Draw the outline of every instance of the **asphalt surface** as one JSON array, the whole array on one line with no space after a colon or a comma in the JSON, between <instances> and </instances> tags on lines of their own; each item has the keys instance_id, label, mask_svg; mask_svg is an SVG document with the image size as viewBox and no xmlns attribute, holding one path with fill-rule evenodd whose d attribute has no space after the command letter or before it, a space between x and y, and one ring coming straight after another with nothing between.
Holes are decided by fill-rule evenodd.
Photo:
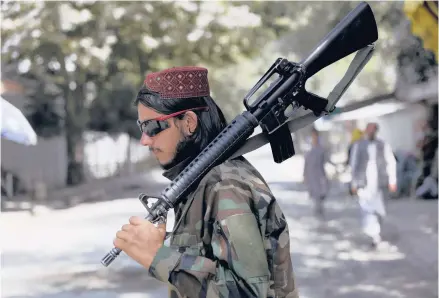
<instances>
[{"instance_id":1,"label":"asphalt surface","mask_svg":"<svg viewBox=\"0 0 439 298\"><path fill-rule=\"evenodd\" d=\"M308 198L300 181L303 162L299 155L279 165L271 161L270 152L259 150L249 158L267 180L280 203L289 223L293 265L301 298L334 297L349 298L438 297L437 284L437 244L437 201L419 201L404 199L390 201L388 205L388 216L384 223L384 245L377 250L371 250L360 231L359 211L356 202L347 196L338 183L334 182L326 206L325 218L318 218L314 215L313 204ZM76 206L59 210L37 207L35 217L26 212L4 212L1 217L2 248L1 293L4 298L28 297L43 298L103 297L110 298L167 297L167 288L162 284L149 277L143 268L123 254L108 268L104 268L99 262L111 247L115 232L133 215L144 215L143 207L135 196L141 190L157 195L167 182L155 169L139 177L142 189L137 189L136 183L115 187L118 191L113 191L112 196L120 199ZM168 229L172 227L174 214L170 214Z\"/></svg>"}]
</instances>

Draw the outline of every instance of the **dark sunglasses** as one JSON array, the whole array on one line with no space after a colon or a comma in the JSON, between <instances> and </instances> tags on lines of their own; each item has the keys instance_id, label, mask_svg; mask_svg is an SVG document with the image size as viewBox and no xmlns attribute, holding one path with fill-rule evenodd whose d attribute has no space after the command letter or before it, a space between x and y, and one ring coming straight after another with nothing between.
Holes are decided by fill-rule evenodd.
<instances>
[{"instance_id":1,"label":"dark sunglasses","mask_svg":"<svg viewBox=\"0 0 439 298\"><path fill-rule=\"evenodd\" d=\"M152 137L158 134L164 130L170 127L170 126L167 120L171 118L182 114L188 111L199 110L203 109L204 110L208 111L208 107L200 107L196 108L184 110L167 115L161 116L156 118L143 121L137 120L137 124L141 132L145 134L150 137Z\"/></svg>"}]
</instances>

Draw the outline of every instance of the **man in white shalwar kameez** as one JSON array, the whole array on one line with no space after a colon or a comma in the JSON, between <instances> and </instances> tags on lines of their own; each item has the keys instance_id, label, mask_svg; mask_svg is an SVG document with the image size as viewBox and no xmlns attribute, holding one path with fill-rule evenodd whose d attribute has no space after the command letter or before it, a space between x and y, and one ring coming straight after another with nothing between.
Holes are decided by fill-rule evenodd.
<instances>
[{"instance_id":1,"label":"man in white shalwar kameez","mask_svg":"<svg viewBox=\"0 0 439 298\"><path fill-rule=\"evenodd\" d=\"M376 134L379 126L375 123L369 123L366 129L364 138L356 143L352 149L351 167L352 171L352 192L358 194L362 217L362 224L363 232L371 238L374 248L381 240L381 226L383 217L386 215L385 201L388 197L389 191L395 192L397 188L396 173L396 161L391 148L388 144L383 141L376 138Z\"/></svg>"}]
</instances>

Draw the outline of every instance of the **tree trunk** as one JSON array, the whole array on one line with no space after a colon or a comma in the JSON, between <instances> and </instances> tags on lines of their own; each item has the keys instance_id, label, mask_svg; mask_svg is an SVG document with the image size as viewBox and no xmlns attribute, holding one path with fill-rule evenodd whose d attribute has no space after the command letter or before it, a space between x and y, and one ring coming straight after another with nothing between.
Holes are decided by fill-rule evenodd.
<instances>
[{"instance_id":1,"label":"tree trunk","mask_svg":"<svg viewBox=\"0 0 439 298\"><path fill-rule=\"evenodd\" d=\"M60 68L61 74L64 78L63 90L65 118L65 132L67 151L67 172L66 185L75 185L80 184L85 181L84 169L83 165L84 157L84 144L83 140L84 122L83 92L82 85L77 76L76 78L66 70L65 56L60 46L57 53L57 59L60 64ZM61 15L60 11L61 7L60 3L52 3L56 15L54 17L55 28L61 28ZM65 41L66 37L61 30L59 33L59 40L60 44ZM70 83L76 83L77 85L76 91L70 90Z\"/></svg>"},{"instance_id":2,"label":"tree trunk","mask_svg":"<svg viewBox=\"0 0 439 298\"><path fill-rule=\"evenodd\" d=\"M77 125L76 116L76 106L74 100L76 99L71 95L73 95L70 90L66 90L65 99L65 133L67 149L67 156L68 160L67 169L67 177L66 181L67 185L75 185L83 183L85 179L83 162L84 160L84 143L82 135L83 130L82 130L80 125Z\"/></svg>"},{"instance_id":3,"label":"tree trunk","mask_svg":"<svg viewBox=\"0 0 439 298\"><path fill-rule=\"evenodd\" d=\"M77 185L83 183L85 180L84 170L82 157L83 155L82 148L83 150L83 143L79 140L78 136L74 136L68 133L66 134L67 148L68 161L67 170L67 176L66 185Z\"/></svg>"}]
</instances>

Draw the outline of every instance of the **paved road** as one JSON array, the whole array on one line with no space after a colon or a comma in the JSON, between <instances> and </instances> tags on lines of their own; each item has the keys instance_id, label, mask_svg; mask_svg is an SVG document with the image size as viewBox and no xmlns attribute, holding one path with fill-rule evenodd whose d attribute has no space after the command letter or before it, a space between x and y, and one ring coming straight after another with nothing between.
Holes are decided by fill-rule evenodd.
<instances>
[{"instance_id":1,"label":"paved road","mask_svg":"<svg viewBox=\"0 0 439 298\"><path fill-rule=\"evenodd\" d=\"M385 222L384 236L389 244L376 252L370 251L359 231L358 211L355 203L334 187L327 205L326 220L319 220L314 217L312 206L299 182L302 164L301 157L295 157L279 166L270 160L270 153L266 151L248 157L268 180L288 219L291 232L291 251L298 285L303 298L332 297L354 298L369 297L375 298L412 297L432 298L437 296L437 202L403 200L389 202L389 216ZM103 268L99 263L103 255L110 249L114 233L133 215L143 215L142 207L134 196L136 189L126 190L120 193L121 200L82 205L68 209L52 211L40 210L34 218L25 212L3 213L1 218L2 248L2 297L69 298L78 297L97 298L102 297L111 298L166 297L166 287L147 276L145 271L123 254L108 268ZM154 170L143 177L148 192L157 193L166 181ZM173 220L172 214L167 225L172 226Z\"/></svg>"}]
</instances>

